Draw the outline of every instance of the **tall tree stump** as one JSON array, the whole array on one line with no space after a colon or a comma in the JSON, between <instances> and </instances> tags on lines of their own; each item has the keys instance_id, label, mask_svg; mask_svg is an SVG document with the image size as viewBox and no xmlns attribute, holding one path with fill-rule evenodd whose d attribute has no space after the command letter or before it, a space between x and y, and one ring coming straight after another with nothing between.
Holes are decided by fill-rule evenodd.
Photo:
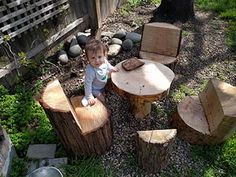
<instances>
[{"instance_id":1,"label":"tall tree stump","mask_svg":"<svg viewBox=\"0 0 236 177\"><path fill-rule=\"evenodd\" d=\"M139 131L138 130L137 143L138 165L149 172L157 172L163 169L167 166L168 162L168 160L172 151L175 141L176 133L177 133L176 129L168 129L164 130L157 130L143 131Z\"/></svg>"},{"instance_id":2,"label":"tall tree stump","mask_svg":"<svg viewBox=\"0 0 236 177\"><path fill-rule=\"evenodd\" d=\"M172 117L172 123L178 130L178 135L189 142L193 144L217 144L222 142L228 138L233 135L236 129L236 87L224 82L213 79L211 79L208 83L204 91L199 94L199 96L195 96L187 97L179 103L177 107L177 111Z\"/></svg>"},{"instance_id":3,"label":"tall tree stump","mask_svg":"<svg viewBox=\"0 0 236 177\"><path fill-rule=\"evenodd\" d=\"M112 134L110 125L109 116L108 112L105 106L98 100L96 101L95 105L88 107L82 107L81 102L82 96L78 96L68 99L64 93L62 88L58 80L54 80L48 84L45 88L39 101L46 113L53 127L60 139L67 152L70 154L79 155L98 155L103 153L110 147L112 139Z\"/></svg>"}]
</instances>

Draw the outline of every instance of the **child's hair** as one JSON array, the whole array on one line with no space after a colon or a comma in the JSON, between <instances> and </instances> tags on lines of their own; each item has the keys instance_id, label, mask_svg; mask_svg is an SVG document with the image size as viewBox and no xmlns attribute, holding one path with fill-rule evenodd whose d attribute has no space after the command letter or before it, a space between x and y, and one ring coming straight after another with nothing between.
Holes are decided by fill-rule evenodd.
<instances>
[{"instance_id":1,"label":"child's hair","mask_svg":"<svg viewBox=\"0 0 236 177\"><path fill-rule=\"evenodd\" d=\"M91 52L95 52L99 50L102 50L105 56L107 55L108 50L106 46L99 40L94 39L90 39L92 40L88 41L85 47L85 52L87 59L88 57L88 51Z\"/></svg>"}]
</instances>

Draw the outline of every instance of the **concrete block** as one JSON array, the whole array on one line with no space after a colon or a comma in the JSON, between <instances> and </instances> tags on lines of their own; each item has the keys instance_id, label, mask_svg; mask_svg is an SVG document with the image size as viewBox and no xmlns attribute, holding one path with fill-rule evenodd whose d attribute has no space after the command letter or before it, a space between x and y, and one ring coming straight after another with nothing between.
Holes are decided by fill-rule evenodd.
<instances>
[{"instance_id":1,"label":"concrete block","mask_svg":"<svg viewBox=\"0 0 236 177\"><path fill-rule=\"evenodd\" d=\"M56 145L57 144L33 144L35 145L30 145L27 152L27 157L30 159L38 159L53 158L55 157Z\"/></svg>"},{"instance_id":2,"label":"concrete block","mask_svg":"<svg viewBox=\"0 0 236 177\"><path fill-rule=\"evenodd\" d=\"M10 139L10 138L4 129L3 130L4 138L5 139L0 142L0 176L2 175L4 177L8 177L10 173L11 169L12 160L15 155L16 157L16 153L13 145Z\"/></svg>"}]
</instances>

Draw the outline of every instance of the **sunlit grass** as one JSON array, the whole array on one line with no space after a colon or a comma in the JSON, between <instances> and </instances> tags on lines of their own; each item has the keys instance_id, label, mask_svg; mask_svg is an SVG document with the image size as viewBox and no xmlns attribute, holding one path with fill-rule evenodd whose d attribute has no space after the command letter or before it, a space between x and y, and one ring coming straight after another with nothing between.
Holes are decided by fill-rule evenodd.
<instances>
[{"instance_id":1,"label":"sunlit grass","mask_svg":"<svg viewBox=\"0 0 236 177\"><path fill-rule=\"evenodd\" d=\"M236 52L236 11L236 1L234 0L197 0L196 3L196 5L200 8L204 10L210 10L215 12L219 14L219 17L229 22L229 26L227 30L227 45L229 45L230 46L232 50Z\"/></svg>"}]
</instances>

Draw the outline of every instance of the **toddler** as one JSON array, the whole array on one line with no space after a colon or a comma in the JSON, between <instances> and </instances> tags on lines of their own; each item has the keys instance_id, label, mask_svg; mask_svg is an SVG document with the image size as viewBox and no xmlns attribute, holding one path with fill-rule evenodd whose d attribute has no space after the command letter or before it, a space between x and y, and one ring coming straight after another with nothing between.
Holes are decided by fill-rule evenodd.
<instances>
[{"instance_id":1,"label":"toddler","mask_svg":"<svg viewBox=\"0 0 236 177\"><path fill-rule=\"evenodd\" d=\"M86 44L85 48L85 52L87 59L89 63L86 67L85 76L85 80L84 84L85 90L85 95L82 101L83 106L91 105L95 104L96 100L96 98L100 100L101 102L105 103L105 99L102 93L107 82L108 76L111 72L117 72L118 70L117 68L112 66L107 60L107 48L102 42L98 40L92 39Z\"/></svg>"}]
</instances>

